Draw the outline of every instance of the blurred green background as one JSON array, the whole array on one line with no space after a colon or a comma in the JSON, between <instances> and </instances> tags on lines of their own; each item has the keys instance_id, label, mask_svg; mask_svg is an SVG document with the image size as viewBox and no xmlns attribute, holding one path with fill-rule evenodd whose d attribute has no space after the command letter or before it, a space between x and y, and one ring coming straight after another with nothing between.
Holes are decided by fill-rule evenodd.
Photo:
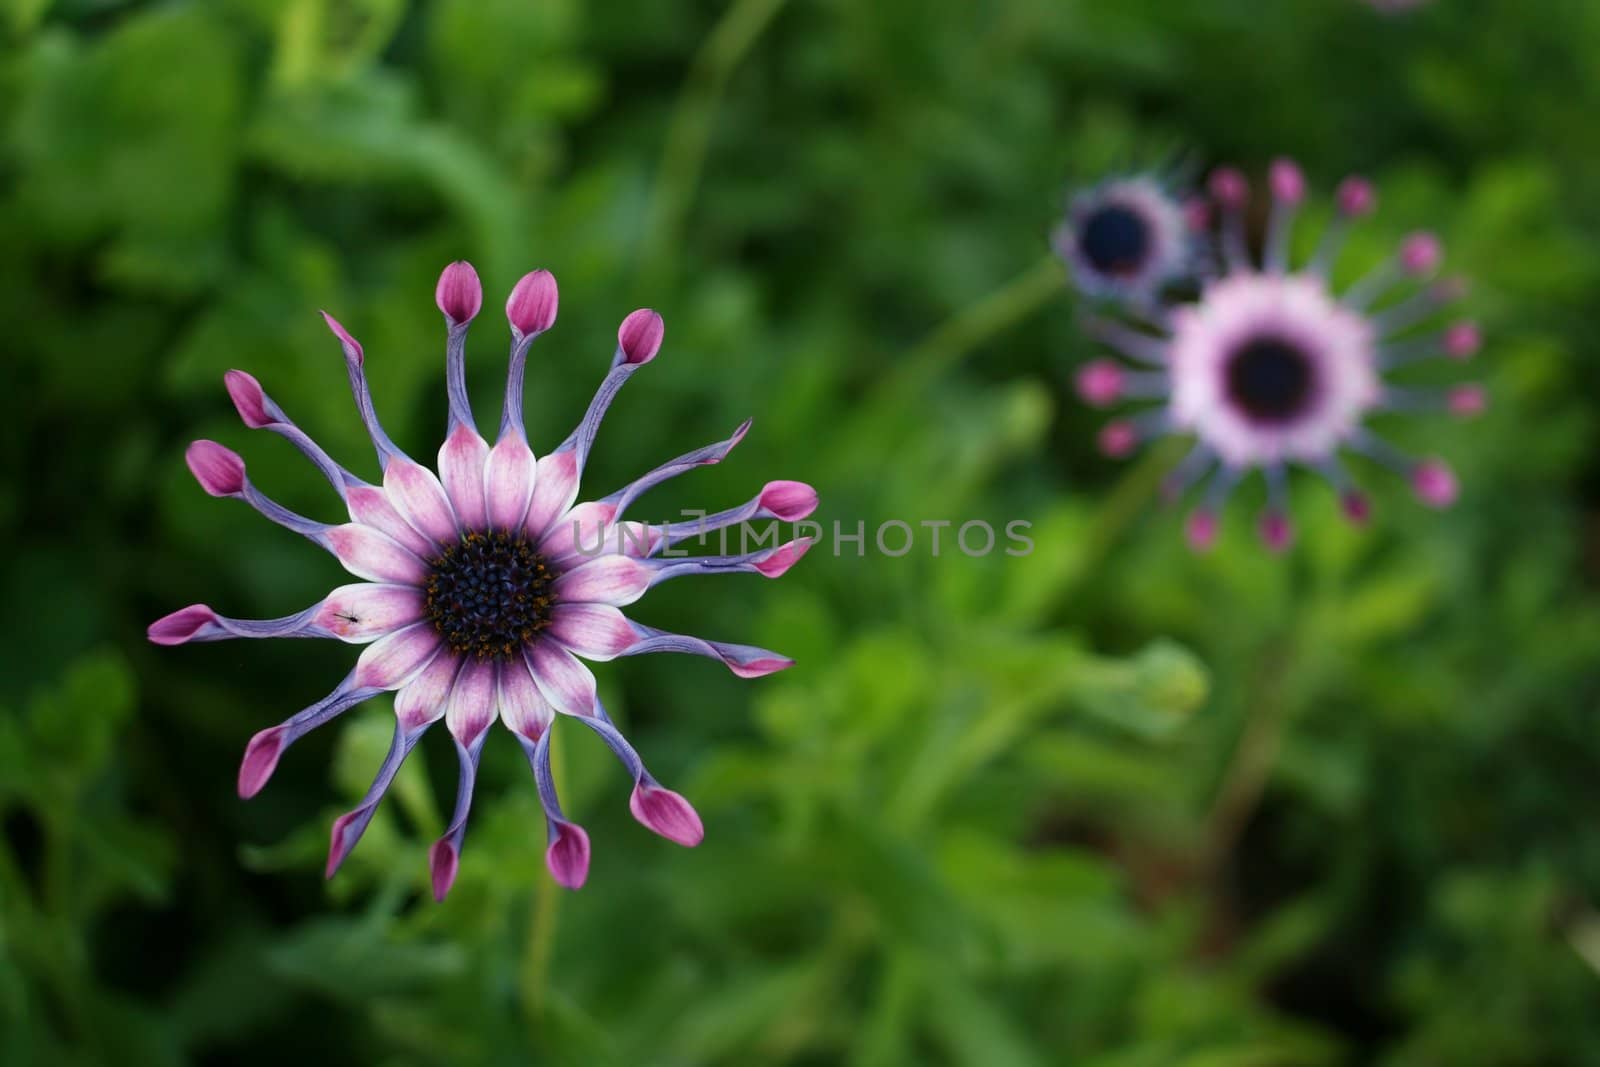
<instances>
[{"instance_id":1,"label":"blurred green background","mask_svg":"<svg viewBox=\"0 0 1600 1067\"><path fill-rule=\"evenodd\" d=\"M1600 4L1571 0L1444 0L1385 19L1356 0L793 0L447 0L217 0L211 3L0 2L0 285L5 629L0 648L0 1063L29 1064L899 1064L1256 1067L1600 1064L1600 627L1594 300L1600 291ZM428 737L339 878L322 881L328 822L363 792L390 736L386 698L295 745L260 798L238 801L233 780L245 740L331 689L354 652L329 642L149 647L146 623L192 601L253 618L298 611L342 579L324 553L192 483L181 451L202 435L241 450L260 486L297 510L334 520L337 500L286 442L239 426L220 375L243 367L339 459L374 471L320 307L362 338L379 409L403 448L431 456L443 426L443 333L430 291L444 262L476 262L488 293L470 348L471 389L492 426L504 369L503 294L525 269L549 267L562 283L561 321L530 358L529 435L541 452L565 437L603 371L621 315L643 303L665 314L667 345L613 406L585 480L595 496L753 416L756 430L730 460L651 494L654 517L735 504L772 477L817 484L823 523L1029 518L1038 549L1027 558L814 553L783 581L692 579L657 590L636 615L664 628L779 648L801 662L785 675L743 683L710 661L664 656L601 666L602 693L659 775L700 807L707 841L684 852L631 822L625 778L595 736L557 727L566 807L592 834L594 870L581 893L556 891L542 868L543 826L522 754L498 730L487 748L459 883L442 906L426 894L426 853L455 785L444 735ZM1320 483L1295 483L1300 543L1284 560L1260 552L1251 533L1260 484L1240 494L1217 552L1195 559L1153 491L1171 452L1116 466L1092 451L1101 418L1070 398L1071 368L1091 355L1045 241L1070 185L1180 155L1259 168L1279 152L1299 157L1323 196L1349 170L1376 177L1384 202L1343 261L1355 273L1412 227L1437 227L1474 287L1493 411L1471 427L1423 418L1389 428L1406 447L1451 456L1465 489L1453 513L1426 512L1398 481L1366 468L1378 521L1352 532Z\"/></svg>"}]
</instances>

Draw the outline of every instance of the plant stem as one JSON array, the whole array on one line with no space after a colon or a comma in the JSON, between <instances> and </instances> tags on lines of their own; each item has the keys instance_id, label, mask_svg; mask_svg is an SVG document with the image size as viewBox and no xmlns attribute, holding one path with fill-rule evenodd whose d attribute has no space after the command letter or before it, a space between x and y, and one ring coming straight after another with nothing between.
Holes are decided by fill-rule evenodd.
<instances>
[{"instance_id":1,"label":"plant stem","mask_svg":"<svg viewBox=\"0 0 1600 1067\"><path fill-rule=\"evenodd\" d=\"M1275 766L1282 741L1289 701L1285 691L1293 649L1287 637L1268 643L1257 678L1247 716L1206 821L1206 830L1197 874L1204 880L1214 879L1240 839L1258 805Z\"/></svg>"},{"instance_id":2,"label":"plant stem","mask_svg":"<svg viewBox=\"0 0 1600 1067\"><path fill-rule=\"evenodd\" d=\"M917 394L939 376L988 339L1036 311L1050 299L1062 293L1063 278L1061 266L1054 255L1047 255L996 291L946 321L901 359L898 365L876 388L876 395L908 397ZM875 406L868 400L866 407Z\"/></svg>"},{"instance_id":3,"label":"plant stem","mask_svg":"<svg viewBox=\"0 0 1600 1067\"><path fill-rule=\"evenodd\" d=\"M553 878L547 876L541 880L536 891L524 959L521 985L524 1011L530 1030L538 1031L547 1006L548 972L552 955L560 902L559 889ZM557 734L553 730L549 743L552 779L559 785L563 776L563 746L559 745Z\"/></svg>"},{"instance_id":4,"label":"plant stem","mask_svg":"<svg viewBox=\"0 0 1600 1067\"><path fill-rule=\"evenodd\" d=\"M718 104L735 69L782 7L785 0L738 0L731 4L696 53L669 125L643 253L642 283L648 290L659 291L669 279L677 245L702 172Z\"/></svg>"}]
</instances>

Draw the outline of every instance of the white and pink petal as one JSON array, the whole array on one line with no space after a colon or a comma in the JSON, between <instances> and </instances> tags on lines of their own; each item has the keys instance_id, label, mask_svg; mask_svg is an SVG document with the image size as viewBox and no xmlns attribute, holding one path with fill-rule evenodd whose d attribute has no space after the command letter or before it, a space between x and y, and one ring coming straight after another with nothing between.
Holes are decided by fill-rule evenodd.
<instances>
[{"instance_id":1,"label":"white and pink petal","mask_svg":"<svg viewBox=\"0 0 1600 1067\"><path fill-rule=\"evenodd\" d=\"M508 433L499 440L489 452L485 467L486 503L490 527L498 530L521 531L535 490L537 462L531 449L519 433Z\"/></svg>"},{"instance_id":2,"label":"white and pink petal","mask_svg":"<svg viewBox=\"0 0 1600 1067\"><path fill-rule=\"evenodd\" d=\"M553 591L558 600L570 603L596 603L621 607L637 601L649 589L657 570L639 560L626 556L611 555L584 562L562 574L553 584Z\"/></svg>"},{"instance_id":3,"label":"white and pink petal","mask_svg":"<svg viewBox=\"0 0 1600 1067\"><path fill-rule=\"evenodd\" d=\"M625 653L640 640L639 634L618 608L602 604L558 604L552 608L548 635L577 655L589 660L607 661Z\"/></svg>"},{"instance_id":4,"label":"white and pink petal","mask_svg":"<svg viewBox=\"0 0 1600 1067\"><path fill-rule=\"evenodd\" d=\"M415 585L419 586L426 582L429 570L423 560L393 539L374 528L360 523L348 523L327 529L323 535L324 543L350 574L375 582Z\"/></svg>"},{"instance_id":5,"label":"white and pink petal","mask_svg":"<svg viewBox=\"0 0 1600 1067\"><path fill-rule=\"evenodd\" d=\"M441 482L433 472L409 459L395 458L388 463L384 471L384 487L395 510L420 534L441 545L451 544L458 536L458 525L449 498Z\"/></svg>"},{"instance_id":6,"label":"white and pink petal","mask_svg":"<svg viewBox=\"0 0 1600 1067\"><path fill-rule=\"evenodd\" d=\"M490 453L489 445L476 431L464 424L454 428L440 449L438 459L441 482L461 527L468 530L482 530L487 524L487 507L485 485L485 472Z\"/></svg>"},{"instance_id":7,"label":"white and pink petal","mask_svg":"<svg viewBox=\"0 0 1600 1067\"><path fill-rule=\"evenodd\" d=\"M329 594L319 607L314 620L317 625L342 640L352 643L370 642L422 619L426 609L424 592L415 585L359 583L339 587Z\"/></svg>"},{"instance_id":8,"label":"white and pink petal","mask_svg":"<svg viewBox=\"0 0 1600 1067\"><path fill-rule=\"evenodd\" d=\"M527 652L528 665L538 688L550 704L560 713L582 717L594 716L597 706L597 689L593 674L569 651L554 640L544 639L535 643Z\"/></svg>"},{"instance_id":9,"label":"white and pink petal","mask_svg":"<svg viewBox=\"0 0 1600 1067\"><path fill-rule=\"evenodd\" d=\"M367 647L358 659L354 674L358 685L383 690L399 689L416 676L439 652L442 642L431 622L420 622L389 634Z\"/></svg>"}]
</instances>

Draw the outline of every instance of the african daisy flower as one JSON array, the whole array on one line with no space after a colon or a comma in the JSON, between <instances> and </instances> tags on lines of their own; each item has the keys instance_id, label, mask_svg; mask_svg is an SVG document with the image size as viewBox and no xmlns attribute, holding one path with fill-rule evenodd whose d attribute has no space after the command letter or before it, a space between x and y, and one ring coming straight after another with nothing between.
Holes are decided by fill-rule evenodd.
<instances>
[{"instance_id":1,"label":"african daisy flower","mask_svg":"<svg viewBox=\"0 0 1600 1067\"><path fill-rule=\"evenodd\" d=\"M162 646L233 638L314 637L367 645L353 669L332 693L249 741L239 773L239 794L250 798L265 785L286 748L308 732L380 692L395 691L396 728L390 749L363 801L333 823L326 875L331 877L362 835L405 758L430 726L442 718L459 754L460 778L453 819L429 855L433 894L442 900L456 876L482 745L497 718L516 736L530 761L548 826L547 864L556 882L573 889L583 885L590 862L587 833L563 816L550 769L550 729L557 713L577 718L607 741L635 781L629 808L642 825L679 844L694 847L703 837L702 821L684 797L659 785L601 706L594 677L579 658L597 661L652 652L690 652L719 660L740 677L756 677L789 667L793 661L763 649L674 634L630 620L620 611L658 583L685 575L749 572L776 579L804 554L810 541L798 540L744 555L691 557L670 547L702 533L760 519L799 520L815 509L816 493L802 482L771 481L747 504L692 522L651 526L623 518L640 495L679 473L723 460L748 431L748 420L728 439L673 459L605 498L576 504L580 477L603 416L624 381L655 357L663 340L663 320L652 310L636 310L622 322L611 366L576 430L552 452L537 460L524 435L521 397L529 345L556 319L558 292L552 275L538 270L519 280L505 306L511 329L510 369L502 419L492 448L475 427L465 385L465 336L483 301L478 276L468 263L453 263L441 275L435 296L447 326L448 423L437 474L405 455L383 430L373 410L361 346L332 316L323 315L342 346L357 408L377 451L382 485L369 484L337 463L288 418L251 375L235 369L224 380L244 424L274 432L294 443L326 477L348 508L350 522L330 525L297 515L266 497L249 481L241 457L213 441L196 441L187 452L188 465L206 493L242 499L266 517L329 550L360 582L339 587L318 604L279 620L253 621L222 617L202 603L175 612L149 626L149 638Z\"/></svg>"},{"instance_id":2,"label":"african daisy flower","mask_svg":"<svg viewBox=\"0 0 1600 1067\"><path fill-rule=\"evenodd\" d=\"M1430 281L1442 258L1441 242L1429 233L1411 234L1392 257L1340 294L1334 294L1327 275L1350 222L1373 211L1377 197L1368 181L1350 177L1337 189L1337 215L1308 264L1291 268L1288 250L1292 220L1306 193L1303 175L1293 163L1279 159L1269 170L1271 202L1260 266L1248 252L1244 214L1250 190L1242 173L1225 167L1211 175L1210 194L1221 210L1220 273L1207 281L1196 301L1154 311L1144 324L1090 319L1089 330L1142 368L1133 369L1118 360L1092 360L1077 373L1078 393L1093 406L1108 406L1127 399L1156 401L1158 406L1103 428L1101 450L1120 458L1144 440L1163 434L1192 434L1197 443L1167 481L1172 498L1215 471L1199 507L1188 517L1187 536L1196 549L1208 548L1216 538L1218 511L1232 487L1247 473L1260 470L1268 486L1268 506L1260 522L1261 537L1273 551L1286 549L1293 535L1286 504L1286 470L1291 463L1307 467L1334 483L1348 518L1362 523L1371 511L1367 498L1353 485L1338 456L1348 448L1404 475L1424 504L1446 508L1457 495L1456 477L1443 461L1405 456L1366 427L1370 415L1437 409L1468 417L1485 408L1485 392L1476 384L1438 390L1398 386L1383 379L1389 371L1436 355L1465 360L1479 348L1479 331L1471 322L1460 321L1418 333L1463 292L1460 281ZM1416 291L1389 300L1396 287L1410 281Z\"/></svg>"},{"instance_id":3,"label":"african daisy flower","mask_svg":"<svg viewBox=\"0 0 1600 1067\"><path fill-rule=\"evenodd\" d=\"M1065 218L1052 237L1053 250L1067 264L1074 285L1088 297L1120 301L1140 306L1154 303L1168 284L1193 278L1200 264L1194 228L1201 221L1192 204L1181 202L1162 180L1152 174L1110 179L1073 195Z\"/></svg>"}]
</instances>

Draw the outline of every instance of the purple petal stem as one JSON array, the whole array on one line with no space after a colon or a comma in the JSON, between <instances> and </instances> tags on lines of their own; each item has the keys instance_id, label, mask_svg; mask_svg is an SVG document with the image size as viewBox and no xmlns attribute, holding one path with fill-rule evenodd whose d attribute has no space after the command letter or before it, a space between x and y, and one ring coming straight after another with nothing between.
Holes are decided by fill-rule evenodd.
<instances>
[{"instance_id":1,"label":"purple petal stem","mask_svg":"<svg viewBox=\"0 0 1600 1067\"><path fill-rule=\"evenodd\" d=\"M554 880L563 887L575 890L581 888L587 877L590 858L590 848L587 834L580 826L565 819L557 795L550 763L549 748L551 735L547 730L536 743L518 735L534 773L538 795L546 816L548 841L546 863Z\"/></svg>"},{"instance_id":2,"label":"purple petal stem","mask_svg":"<svg viewBox=\"0 0 1600 1067\"><path fill-rule=\"evenodd\" d=\"M523 408L526 356L537 333L524 336L514 333L509 355L506 392L498 434L499 438L504 438L509 433L515 433L525 439Z\"/></svg>"},{"instance_id":3,"label":"purple petal stem","mask_svg":"<svg viewBox=\"0 0 1600 1067\"><path fill-rule=\"evenodd\" d=\"M808 485L797 482L772 482L763 488L762 492L743 505L720 512L655 528L658 539L651 554L691 538L698 537L755 520L772 519L789 522L804 519L813 512L817 504L817 493Z\"/></svg>"},{"instance_id":4,"label":"purple petal stem","mask_svg":"<svg viewBox=\"0 0 1600 1067\"><path fill-rule=\"evenodd\" d=\"M287 439L314 464L343 499L347 497L347 489L368 484L333 460L326 451L295 424L265 392L253 376L239 370L229 370L224 377L226 387L243 421L251 428L265 429Z\"/></svg>"},{"instance_id":5,"label":"purple petal stem","mask_svg":"<svg viewBox=\"0 0 1600 1067\"><path fill-rule=\"evenodd\" d=\"M336 819L331 829L329 854L325 870L325 878L331 879L344 860L355 847L374 815L382 799L406 758L427 728L427 724L409 730L397 719L395 732L389 750L370 787L360 803L352 810Z\"/></svg>"},{"instance_id":6,"label":"purple petal stem","mask_svg":"<svg viewBox=\"0 0 1600 1067\"><path fill-rule=\"evenodd\" d=\"M620 353L618 359L606 375L592 399L580 424L556 451L574 451L577 469L581 474L599 427L607 410L621 387L637 369L639 365L621 360Z\"/></svg>"},{"instance_id":7,"label":"purple petal stem","mask_svg":"<svg viewBox=\"0 0 1600 1067\"><path fill-rule=\"evenodd\" d=\"M356 685L356 672L352 671L332 693L276 726L258 732L247 745L239 773L238 788L240 796L247 799L253 796L266 784L284 750L297 739L347 710L382 691L375 687Z\"/></svg>"},{"instance_id":8,"label":"purple petal stem","mask_svg":"<svg viewBox=\"0 0 1600 1067\"><path fill-rule=\"evenodd\" d=\"M471 320L452 323L448 328L446 358L448 415L447 434L462 426L476 430L465 380L465 349L466 337Z\"/></svg>"},{"instance_id":9,"label":"purple petal stem","mask_svg":"<svg viewBox=\"0 0 1600 1067\"><path fill-rule=\"evenodd\" d=\"M327 312L321 312L330 329L340 341L346 359L348 375L353 396L361 419L368 432L378 456L380 468L385 467L390 459L404 454L386 434L377 418L364 372L364 353L360 344Z\"/></svg>"},{"instance_id":10,"label":"purple petal stem","mask_svg":"<svg viewBox=\"0 0 1600 1067\"><path fill-rule=\"evenodd\" d=\"M680 576L725 573L758 573L769 578L778 578L803 557L814 542L809 538L800 538L772 548L739 555L697 557L688 559L657 557L638 561L655 570L651 586Z\"/></svg>"},{"instance_id":11,"label":"purple petal stem","mask_svg":"<svg viewBox=\"0 0 1600 1067\"><path fill-rule=\"evenodd\" d=\"M458 870L460 850L472 801L478 763L486 734L480 733L469 746L456 741L460 771L455 809L451 824L442 837L431 847L429 856L432 887L436 901L443 901L453 884Z\"/></svg>"},{"instance_id":12,"label":"purple petal stem","mask_svg":"<svg viewBox=\"0 0 1600 1067\"><path fill-rule=\"evenodd\" d=\"M147 630L148 639L156 644L168 646L242 638L331 638L335 635L315 622L322 605L318 604L293 615L271 620L236 619L220 616L204 604L195 604L172 613L150 624Z\"/></svg>"},{"instance_id":13,"label":"purple petal stem","mask_svg":"<svg viewBox=\"0 0 1600 1067\"><path fill-rule=\"evenodd\" d=\"M691 451L664 463L623 488L605 498L603 502L614 505L616 518L620 518L628 507L647 490L669 479L694 468L719 463L740 443L751 427L752 420L746 419L729 438Z\"/></svg>"},{"instance_id":14,"label":"purple petal stem","mask_svg":"<svg viewBox=\"0 0 1600 1067\"><path fill-rule=\"evenodd\" d=\"M632 656L662 652L699 655L719 660L736 675L743 678L759 677L789 668L794 665L794 661L775 652L758 647L709 641L701 638L667 632L630 620L630 624L640 639L621 652L620 656Z\"/></svg>"}]
</instances>

